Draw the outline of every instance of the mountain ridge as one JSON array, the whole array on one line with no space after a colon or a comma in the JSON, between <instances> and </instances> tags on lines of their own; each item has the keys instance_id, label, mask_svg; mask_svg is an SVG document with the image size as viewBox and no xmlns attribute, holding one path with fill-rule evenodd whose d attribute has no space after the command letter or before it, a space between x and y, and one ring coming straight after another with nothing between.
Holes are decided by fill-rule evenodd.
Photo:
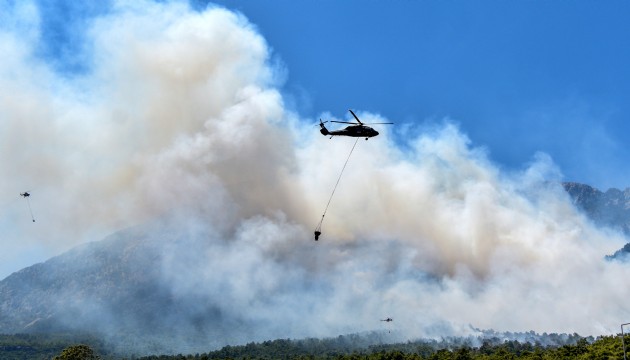
<instances>
[{"instance_id":1,"label":"mountain ridge","mask_svg":"<svg viewBox=\"0 0 630 360\"><path fill-rule=\"evenodd\" d=\"M562 184L564 188L571 197L575 205L580 209L585 212L590 219L599 226L608 226L620 230L626 235L630 235L630 188L626 188L624 191L615 188L611 188L604 192L596 188L589 185L572 182L566 182Z\"/></svg>"},{"instance_id":2,"label":"mountain ridge","mask_svg":"<svg viewBox=\"0 0 630 360\"><path fill-rule=\"evenodd\" d=\"M169 231L168 226L158 226L159 230L149 231L142 226L121 230L99 241L81 244L62 254L15 272L0 282L0 333L87 333L102 337L120 352L128 352L130 348L141 353L170 353L174 351L194 351L203 348L224 346L230 343L239 343L239 336L248 332L238 318L226 318L210 298L199 299L189 294L182 295L174 292L161 266L168 246L181 241L185 235ZM238 334L230 333L229 328L239 328L243 331ZM177 328L180 335L173 333L173 328Z\"/></svg>"}]
</instances>

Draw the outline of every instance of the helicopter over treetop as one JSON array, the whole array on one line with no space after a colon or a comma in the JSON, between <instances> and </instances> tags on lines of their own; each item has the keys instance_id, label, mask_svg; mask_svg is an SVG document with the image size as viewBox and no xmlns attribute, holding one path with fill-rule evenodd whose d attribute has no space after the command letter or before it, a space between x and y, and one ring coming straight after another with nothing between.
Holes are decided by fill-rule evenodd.
<instances>
[{"instance_id":1,"label":"helicopter over treetop","mask_svg":"<svg viewBox=\"0 0 630 360\"><path fill-rule=\"evenodd\" d=\"M365 125L380 124L394 124L391 122L371 123L367 124L363 123L351 109L350 112L356 120L356 122L338 121L331 120L323 122L320 118L320 131L323 135L332 137L337 136L363 137L367 140L371 137L379 136L379 132L370 127ZM327 122L340 123L349 124L353 124L343 129L330 131L323 125Z\"/></svg>"}]
</instances>

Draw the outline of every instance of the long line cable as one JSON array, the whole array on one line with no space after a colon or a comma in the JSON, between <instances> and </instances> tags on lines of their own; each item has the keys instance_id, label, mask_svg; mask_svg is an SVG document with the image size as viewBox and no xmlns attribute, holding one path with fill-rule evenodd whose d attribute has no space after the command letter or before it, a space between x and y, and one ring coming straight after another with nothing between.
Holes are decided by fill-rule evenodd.
<instances>
[{"instance_id":1,"label":"long line cable","mask_svg":"<svg viewBox=\"0 0 630 360\"><path fill-rule=\"evenodd\" d=\"M315 237L316 242L321 234L321 227L328 208L331 202L335 192L339 184L340 180L349 160L355 147L358 142L359 139L358 136L353 146L350 151L348 156L343 166L333 190L326 206L322 216L314 232L315 236Z\"/></svg>"},{"instance_id":2,"label":"long line cable","mask_svg":"<svg viewBox=\"0 0 630 360\"><path fill-rule=\"evenodd\" d=\"M26 198L29 210L32 220L32 222L36 222L35 221L31 207L29 197L24 197Z\"/></svg>"}]
</instances>

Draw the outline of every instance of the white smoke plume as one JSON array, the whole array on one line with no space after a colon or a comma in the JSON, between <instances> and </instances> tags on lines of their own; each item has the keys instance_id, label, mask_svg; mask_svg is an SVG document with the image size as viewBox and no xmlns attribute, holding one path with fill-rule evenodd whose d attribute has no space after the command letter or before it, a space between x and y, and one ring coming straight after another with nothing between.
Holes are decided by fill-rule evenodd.
<instances>
[{"instance_id":1,"label":"white smoke plume","mask_svg":"<svg viewBox=\"0 0 630 360\"><path fill-rule=\"evenodd\" d=\"M561 173L546 154L538 154L518 172L508 172L493 164L484 148L475 147L454 122L448 120L421 128L404 145L396 142L386 128L371 141L359 140L324 222L322 239L314 243L312 234L354 139L321 137L312 119L303 119L284 105L278 78L284 70L274 67L268 44L244 16L216 6L198 12L181 3L164 3L115 1L106 13L87 19L86 46L77 57L86 58L88 71L67 74L36 53L41 41L41 8L30 2L3 3L8 13L1 16L0 40L4 60L0 64L0 138L2 262L25 257L25 252L50 256L85 241L96 240L115 230L166 216L191 234L183 247L173 243L161 266L174 294L212 297L221 311L256 325L242 341L282 337L327 336L379 328L381 318L392 317L394 327L410 337L467 334L471 326L502 331L577 332L583 335L615 332L619 323L630 318L630 310L623 305L630 292L622 285L630 274L630 267L602 259L626 243L621 234L595 228L572 204L558 183ZM18 193L31 190L35 225ZM395 120L357 110L365 122Z\"/></svg>"}]
</instances>

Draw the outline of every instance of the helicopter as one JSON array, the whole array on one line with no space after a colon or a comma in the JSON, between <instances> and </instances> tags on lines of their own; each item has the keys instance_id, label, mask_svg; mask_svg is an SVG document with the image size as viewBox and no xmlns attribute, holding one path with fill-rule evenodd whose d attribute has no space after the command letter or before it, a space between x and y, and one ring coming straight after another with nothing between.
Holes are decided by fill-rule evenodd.
<instances>
[{"instance_id":1,"label":"helicopter","mask_svg":"<svg viewBox=\"0 0 630 360\"><path fill-rule=\"evenodd\" d=\"M20 193L21 196L27 198L25 197L30 197L30 193L28 192L23 192L25 193Z\"/></svg>"},{"instance_id":2,"label":"helicopter","mask_svg":"<svg viewBox=\"0 0 630 360\"><path fill-rule=\"evenodd\" d=\"M351 109L350 112L356 120L356 122L336 121L329 121L323 122L320 118L320 131L322 135L326 136L330 135L331 140L333 136L336 136L365 137L365 141L372 137L379 135L379 132L370 127L365 125L378 124L394 124L391 122L374 123L366 124L361 122L355 113ZM330 131L323 125L327 122L342 123L349 124L353 124L341 130L336 130Z\"/></svg>"},{"instance_id":3,"label":"helicopter","mask_svg":"<svg viewBox=\"0 0 630 360\"><path fill-rule=\"evenodd\" d=\"M393 319L389 317L383 320L380 321L388 322L392 322L393 320Z\"/></svg>"}]
</instances>

